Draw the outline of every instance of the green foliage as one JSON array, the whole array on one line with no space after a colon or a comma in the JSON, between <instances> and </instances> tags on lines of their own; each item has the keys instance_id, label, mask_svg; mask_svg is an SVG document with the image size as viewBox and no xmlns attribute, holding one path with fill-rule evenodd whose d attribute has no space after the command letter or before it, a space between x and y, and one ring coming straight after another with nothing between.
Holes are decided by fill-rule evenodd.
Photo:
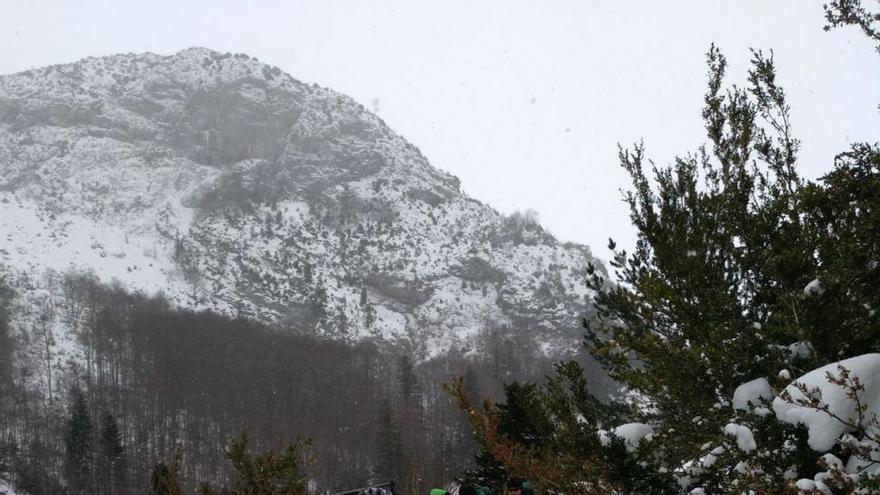
<instances>
[{"instance_id":1,"label":"green foliage","mask_svg":"<svg viewBox=\"0 0 880 495\"><path fill-rule=\"evenodd\" d=\"M639 238L631 254L610 243L614 281L591 266L589 284L596 293L598 323L588 328L587 348L625 388L628 408L605 406L586 394L581 370L562 365L544 387L520 384L506 387L506 404L487 405L481 413L468 402L460 384L449 387L471 419L481 443L481 475L496 480L508 474L530 477L545 488L584 493L677 493L699 487L706 494L747 493L781 494L797 492L793 479L825 476L837 494L871 489L877 481L864 476L859 482L841 471L828 470L808 446L806 429L779 422L763 402L754 410L733 410L730 400L737 386L762 376L778 391L788 384L781 369L797 375L828 363L880 349L880 144L857 144L836 158L834 170L815 183L801 179L796 171L800 142L791 135L790 111L771 56L754 50L747 86L724 89L727 61L714 45L707 54L708 82L703 115L709 144L660 168L648 160L642 143L618 152L621 163L633 182L625 197ZM865 11L857 0L826 4L830 25L855 24L875 40L878 16ZM649 424L654 431L635 447L603 430L633 421ZM724 429L747 427L757 440L758 448L744 447ZM845 458L853 453L840 444L830 452ZM855 441L875 441L864 432L854 429ZM858 391L846 391L856 401Z\"/></svg>"},{"instance_id":2,"label":"green foliage","mask_svg":"<svg viewBox=\"0 0 880 495\"><path fill-rule=\"evenodd\" d=\"M54 495L62 493L66 493L63 483L53 475L49 469L37 459L31 458L18 458L16 463L15 476L15 487L17 491L30 495Z\"/></svg>"},{"instance_id":3,"label":"green foliage","mask_svg":"<svg viewBox=\"0 0 880 495\"><path fill-rule=\"evenodd\" d=\"M468 475L465 481L487 485L500 494L511 475L534 479L542 489L559 489L581 480L605 459L611 465L611 457L620 457L626 461L626 465L612 466L616 471L610 473L605 465L599 474L612 482L597 489L600 494L614 485L626 486L631 478L630 470L648 471L642 459L626 459L624 445L616 443L609 448L603 447L596 435L596 430L625 416L627 411L622 406L603 403L590 394L583 369L575 361L557 364L556 373L542 387L532 383L512 383L505 386L505 402L496 404L485 404L486 415L479 414L469 402L464 380L450 387L451 392L470 415L477 430L480 450L477 456L478 470ZM664 486L651 479L654 488L641 493L671 493L654 489ZM510 460L525 461L518 466Z\"/></svg>"},{"instance_id":4,"label":"green foliage","mask_svg":"<svg viewBox=\"0 0 880 495\"><path fill-rule=\"evenodd\" d=\"M725 58L714 47L708 52L709 84L703 115L711 147L676 160L673 166L654 169L654 180L648 179L643 146L620 152L621 163L632 179L633 188L626 196L639 237L634 253L615 250L612 263L618 283L610 286L600 273L592 276L601 324L591 329L590 350L618 380L644 396L654 409L651 421L662 433L652 443L670 469L704 457L703 445L723 446L729 459L744 458L720 431L732 419L728 401L737 385L759 377L775 377L780 368L803 372L823 364L878 349L880 329L874 308L878 306L877 232L878 178L876 146L859 145L838 157L836 170L816 184L804 182L795 172L799 142L792 137L785 93L777 83L773 59L754 51L747 87L721 91L726 68ZM813 477L816 460L804 443L803 432L772 420L736 415L763 441L799 446L784 456L748 457L751 467L761 466L761 477L722 472L725 461L716 461L719 468L701 467L693 479L709 493L762 486L766 493L783 493L783 473L795 465L799 476ZM809 355L790 352L790 346L808 342ZM804 290L815 279L822 290Z\"/></svg>"},{"instance_id":5,"label":"green foliage","mask_svg":"<svg viewBox=\"0 0 880 495\"><path fill-rule=\"evenodd\" d=\"M307 446L307 442L296 441L279 454L271 451L253 455L248 449L248 438L244 431L239 438L233 440L224 452L224 456L232 465L235 471L235 478L231 486L218 488L205 483L200 486L199 491L202 495L302 495L307 493L306 477L301 472L304 462L301 450ZM151 477L151 495L180 495L182 491L181 469L183 461L183 450L178 448L170 465L163 462L158 463L154 466Z\"/></svg>"},{"instance_id":6,"label":"green foliage","mask_svg":"<svg viewBox=\"0 0 880 495\"><path fill-rule=\"evenodd\" d=\"M880 42L880 12L872 12L862 6L861 0L836 0L824 5L826 20L829 23L823 28L827 31L833 28L849 25L853 25L859 27L864 34L875 41ZM880 43L877 47L878 54L880 52Z\"/></svg>"},{"instance_id":7,"label":"green foliage","mask_svg":"<svg viewBox=\"0 0 880 495\"><path fill-rule=\"evenodd\" d=\"M674 166L655 169L654 184L648 179L643 146L620 152L621 163L632 179L633 188L626 196L639 237L633 254L616 249L611 263L619 283L610 287L602 275L595 272L591 280L602 324L593 330L592 351L618 380L648 395L670 426L688 437L682 446L704 443L706 430L717 430L718 422L710 419L703 428L690 427L692 417L705 415L723 397L729 397L736 386L746 378L776 373L786 358L767 344L785 345L801 340L800 316L807 304L800 292L815 274L815 261L801 221L797 195L803 185L793 168L799 143L789 135L788 109L781 89L776 84L772 60L755 51L748 90L736 88L721 92L727 61L714 46L708 53L709 83L703 115L711 144L711 153L704 147L698 153L676 158Z\"/></svg>"},{"instance_id":8,"label":"green foliage","mask_svg":"<svg viewBox=\"0 0 880 495\"><path fill-rule=\"evenodd\" d=\"M180 485L180 476L183 454L182 450L178 447L175 451L173 460L170 465L163 462L157 463L154 467L151 474L151 482L150 495L181 495L182 491Z\"/></svg>"},{"instance_id":9,"label":"green foliage","mask_svg":"<svg viewBox=\"0 0 880 495\"><path fill-rule=\"evenodd\" d=\"M214 489L207 485L201 487L201 495L301 495L307 493L306 479L301 472L303 463L301 449L306 445L302 442L296 442L290 445L280 454L270 451L259 454L251 454L248 449L247 435L243 432L240 437L232 442L225 452L226 457L234 467L237 477L230 489Z\"/></svg>"},{"instance_id":10,"label":"green foliage","mask_svg":"<svg viewBox=\"0 0 880 495\"><path fill-rule=\"evenodd\" d=\"M540 390L536 385L530 383L522 384L515 382L504 386L505 402L495 405L499 415L498 431L512 440L516 441L529 448L533 448L544 443L547 435L552 430L549 420L548 413L541 399ZM476 458L478 469L471 478L489 486L496 492L500 493L510 473L491 453L489 447L482 444Z\"/></svg>"},{"instance_id":11,"label":"green foliage","mask_svg":"<svg viewBox=\"0 0 880 495\"><path fill-rule=\"evenodd\" d=\"M808 329L816 336L811 339L821 355L838 353L843 357L880 350L880 315L873 309L880 307L880 250L877 227L880 223L880 149L877 145L857 144L849 151L837 156L834 170L822 178L822 183L809 185L802 195L807 224L813 234L813 247L821 268L818 273L823 291L812 298L803 319L812 324Z\"/></svg>"}]
</instances>

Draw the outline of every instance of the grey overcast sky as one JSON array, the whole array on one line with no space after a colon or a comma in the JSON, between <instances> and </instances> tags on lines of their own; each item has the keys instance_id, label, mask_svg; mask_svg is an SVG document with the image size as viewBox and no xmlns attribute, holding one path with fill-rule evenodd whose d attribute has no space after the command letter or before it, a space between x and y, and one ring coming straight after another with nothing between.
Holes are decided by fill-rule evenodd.
<instances>
[{"instance_id":1,"label":"grey overcast sky","mask_svg":"<svg viewBox=\"0 0 880 495\"><path fill-rule=\"evenodd\" d=\"M743 82L751 48L774 49L780 80L789 94L795 132L803 140L802 173L811 179L830 169L833 155L859 139L876 141L880 135L880 60L868 40L852 29L823 32L822 0L542 1L368 1L88 0L0 0L0 74L120 52L150 52L169 54L191 46L246 53L300 78L350 95L379 114L392 127L424 152L434 165L461 177L464 191L506 213L519 209L534 209L557 238L589 244L604 259L609 235L629 247L635 240L619 190L628 184L616 161L617 143L628 145L644 137L648 155L661 165L705 142L700 112L705 85L704 53L713 40L729 56L731 81Z\"/></svg>"}]
</instances>

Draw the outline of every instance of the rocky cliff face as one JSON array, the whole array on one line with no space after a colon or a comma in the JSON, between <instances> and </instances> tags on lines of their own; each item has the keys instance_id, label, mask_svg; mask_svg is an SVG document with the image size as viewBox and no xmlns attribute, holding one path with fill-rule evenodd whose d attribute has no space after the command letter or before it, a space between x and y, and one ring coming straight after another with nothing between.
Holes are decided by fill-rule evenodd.
<instances>
[{"instance_id":1,"label":"rocky cliff face","mask_svg":"<svg viewBox=\"0 0 880 495\"><path fill-rule=\"evenodd\" d=\"M597 263L585 246L559 243L527 215L504 216L461 192L457 178L432 167L419 151L356 102L330 90L302 83L279 70L249 57L194 48L169 56L146 54L97 58L0 77L0 263L19 277L31 277L31 290L40 290L39 274L46 270L91 269L104 280L114 279L134 290L165 293L174 303L284 324L300 332L353 340L373 338L404 344L425 356L452 349L468 348L483 328L506 326L536 334L549 350L570 348L580 337L579 318L591 310L583 276L588 262Z\"/></svg>"}]
</instances>

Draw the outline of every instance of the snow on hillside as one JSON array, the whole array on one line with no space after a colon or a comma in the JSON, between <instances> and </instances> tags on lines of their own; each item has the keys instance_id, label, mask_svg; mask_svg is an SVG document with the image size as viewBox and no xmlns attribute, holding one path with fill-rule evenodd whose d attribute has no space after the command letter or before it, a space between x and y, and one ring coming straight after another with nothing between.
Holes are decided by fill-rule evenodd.
<instances>
[{"instance_id":1,"label":"snow on hillside","mask_svg":"<svg viewBox=\"0 0 880 495\"><path fill-rule=\"evenodd\" d=\"M178 305L246 316L344 340L376 338L405 345L423 357L455 348L469 349L482 329L505 326L536 335L548 351L561 352L576 346L581 334L579 318L590 311L590 291L585 288L585 268L594 259L586 247L559 243L528 216L506 217L461 193L457 178L432 167L420 152L356 102L333 91L301 83L278 69L248 57L192 48L173 55L131 54L89 59L0 77L0 261L15 278L32 280L32 292L39 292L44 271L91 270L105 282L116 281L133 290L163 294Z\"/></svg>"}]
</instances>

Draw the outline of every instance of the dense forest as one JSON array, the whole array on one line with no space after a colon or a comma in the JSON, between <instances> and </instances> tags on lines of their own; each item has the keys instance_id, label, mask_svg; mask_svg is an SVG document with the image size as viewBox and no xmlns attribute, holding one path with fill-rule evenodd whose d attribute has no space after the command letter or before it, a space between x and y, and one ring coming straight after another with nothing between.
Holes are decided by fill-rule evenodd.
<instances>
[{"instance_id":1,"label":"dense forest","mask_svg":"<svg viewBox=\"0 0 880 495\"><path fill-rule=\"evenodd\" d=\"M162 298L129 293L120 287L101 284L94 275L73 273L48 275L52 289L27 328L12 328L18 301L9 281L2 286L0 346L2 353L2 454L0 466L21 490L32 495L58 493L65 486L69 493L138 493L148 486L152 465L172 459L178 447L184 454L180 476L183 486L227 482L231 468L224 459L224 447L245 431L254 450L279 450L299 440L311 440L301 455L313 459L306 470L313 489L335 491L393 479L401 493L421 493L430 485L449 481L472 466L476 445L466 420L441 387L455 376L464 376L473 396L498 397L504 382L538 379L551 369L552 358L542 355L528 333L502 328L486 329L468 355L449 355L416 364L403 349L367 342L353 345L301 335L289 329L269 327L246 319L232 319L213 313L175 309ZM72 329L83 355L53 356L53 327L60 323Z\"/></svg>"}]
</instances>

